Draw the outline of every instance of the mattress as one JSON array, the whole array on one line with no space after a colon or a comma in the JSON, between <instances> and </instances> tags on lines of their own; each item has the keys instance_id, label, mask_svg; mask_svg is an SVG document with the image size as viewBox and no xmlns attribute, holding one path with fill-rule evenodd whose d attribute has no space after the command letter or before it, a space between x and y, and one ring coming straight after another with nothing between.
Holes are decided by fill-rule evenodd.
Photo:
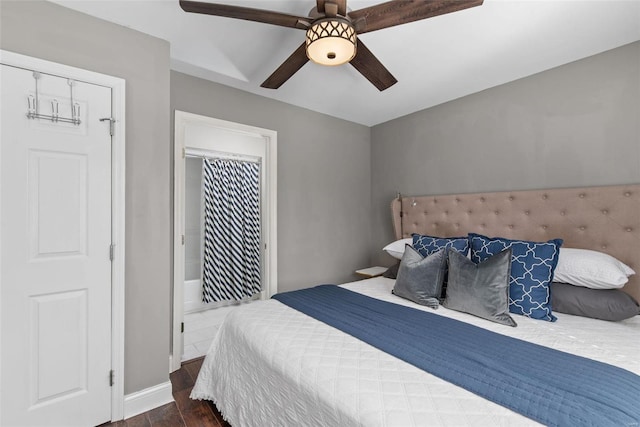
<instances>
[{"instance_id":1,"label":"mattress","mask_svg":"<svg viewBox=\"0 0 640 427\"><path fill-rule=\"evenodd\" d=\"M342 332L273 300L251 303L231 312L221 327L209 350L192 393L192 398L212 400L232 426L492 426L537 425L533 421L419 369ZM347 289L383 300L424 310L472 324L500 333L621 367L640 375L640 316L614 323L557 313L558 321L554 323L514 316L519 327L511 328L441 307L434 311L395 296L391 292L395 280L379 277L341 285Z\"/></svg>"}]
</instances>

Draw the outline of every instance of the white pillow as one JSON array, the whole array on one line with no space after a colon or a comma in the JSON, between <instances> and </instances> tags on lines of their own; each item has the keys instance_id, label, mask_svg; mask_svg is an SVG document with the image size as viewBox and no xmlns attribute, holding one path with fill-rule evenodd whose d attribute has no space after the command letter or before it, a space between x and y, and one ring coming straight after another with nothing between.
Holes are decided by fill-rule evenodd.
<instances>
[{"instance_id":1,"label":"white pillow","mask_svg":"<svg viewBox=\"0 0 640 427\"><path fill-rule=\"evenodd\" d=\"M404 238L406 239L401 239L391 243L384 247L383 250L393 257L397 259L402 259L405 249L406 244L412 245L413 239L411 238Z\"/></svg>"},{"instance_id":2,"label":"white pillow","mask_svg":"<svg viewBox=\"0 0 640 427\"><path fill-rule=\"evenodd\" d=\"M558 263L554 273L553 281L572 284L572 285L595 289L609 289L622 288L628 281L628 276L635 274L635 271L625 264L610 255L600 252L585 249L561 248L559 254Z\"/></svg>"}]
</instances>

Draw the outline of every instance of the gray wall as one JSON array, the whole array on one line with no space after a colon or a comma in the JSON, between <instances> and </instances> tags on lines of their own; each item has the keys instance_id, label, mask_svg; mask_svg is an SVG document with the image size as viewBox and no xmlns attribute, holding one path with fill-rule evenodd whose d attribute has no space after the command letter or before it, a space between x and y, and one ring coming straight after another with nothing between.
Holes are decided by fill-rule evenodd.
<instances>
[{"instance_id":1,"label":"gray wall","mask_svg":"<svg viewBox=\"0 0 640 427\"><path fill-rule=\"evenodd\" d=\"M169 70L169 46L167 42L47 2L35 1L10 2L2 0L0 4L0 48L126 79L126 225L125 390L126 394L168 381L168 368L170 313L170 207Z\"/></svg>"},{"instance_id":2,"label":"gray wall","mask_svg":"<svg viewBox=\"0 0 640 427\"><path fill-rule=\"evenodd\" d=\"M374 263L389 263L393 261L379 249L393 239L389 203L398 190L407 195L422 195L636 183L640 182L640 41L632 44L428 109L373 127L371 136L372 234L371 258Z\"/></svg>"},{"instance_id":3,"label":"gray wall","mask_svg":"<svg viewBox=\"0 0 640 427\"><path fill-rule=\"evenodd\" d=\"M321 283L337 283L355 279L353 269L367 267L369 262L370 198L370 132L369 128L180 73L171 72L171 108L216 118L278 131L278 291L293 290Z\"/></svg>"}]
</instances>

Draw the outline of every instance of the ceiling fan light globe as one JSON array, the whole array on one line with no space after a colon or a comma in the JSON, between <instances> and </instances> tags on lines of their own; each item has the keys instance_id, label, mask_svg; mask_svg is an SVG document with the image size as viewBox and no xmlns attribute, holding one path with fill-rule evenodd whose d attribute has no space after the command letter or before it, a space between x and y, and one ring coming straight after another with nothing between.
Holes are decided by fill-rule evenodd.
<instances>
[{"instance_id":1,"label":"ceiling fan light globe","mask_svg":"<svg viewBox=\"0 0 640 427\"><path fill-rule=\"evenodd\" d=\"M339 18L333 18L324 20L317 21L307 30L306 43L306 52L309 59L317 64L332 66L337 65L341 65L350 61L356 55L356 35L355 30L351 24L347 21Z\"/></svg>"},{"instance_id":2,"label":"ceiling fan light globe","mask_svg":"<svg viewBox=\"0 0 640 427\"><path fill-rule=\"evenodd\" d=\"M328 37L319 40L307 46L307 56L314 62L319 64L332 66L337 65L341 65L350 61L355 55L355 46L350 42L340 38L334 37Z\"/></svg>"}]
</instances>

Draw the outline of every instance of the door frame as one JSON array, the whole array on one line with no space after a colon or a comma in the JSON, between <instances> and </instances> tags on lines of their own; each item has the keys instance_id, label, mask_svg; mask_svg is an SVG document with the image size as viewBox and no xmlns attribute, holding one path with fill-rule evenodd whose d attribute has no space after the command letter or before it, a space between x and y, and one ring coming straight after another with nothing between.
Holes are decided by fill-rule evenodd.
<instances>
[{"instance_id":1,"label":"door frame","mask_svg":"<svg viewBox=\"0 0 640 427\"><path fill-rule=\"evenodd\" d=\"M184 194L185 182L185 153L190 148L186 145L185 136L185 128L190 125L203 125L231 132L240 133L264 138L266 145L266 151L263 166L266 170L266 178L264 183L266 194L266 205L263 211L266 223L263 240L266 246L264 256L265 270L264 277L266 281L263 297L269 298L277 292L277 132L272 130L237 123L218 119L182 111L176 110L174 120L175 129L174 134L174 199L173 242L173 306L172 341L170 361L170 372L180 369L183 344L182 324L184 317L184 293L185 263L183 238L185 231L185 198Z\"/></svg>"},{"instance_id":2,"label":"door frame","mask_svg":"<svg viewBox=\"0 0 640 427\"><path fill-rule=\"evenodd\" d=\"M111 236L114 247L111 269L112 302L111 313L111 368L113 372L113 384L111 394L111 420L121 420L124 416L124 385L125 289L125 83L124 79L20 54L0 49L0 63L7 65L41 72L110 88L112 96L111 113L115 123L112 136L111 191L112 206L111 219L112 223ZM108 127L108 121L103 125Z\"/></svg>"}]
</instances>

